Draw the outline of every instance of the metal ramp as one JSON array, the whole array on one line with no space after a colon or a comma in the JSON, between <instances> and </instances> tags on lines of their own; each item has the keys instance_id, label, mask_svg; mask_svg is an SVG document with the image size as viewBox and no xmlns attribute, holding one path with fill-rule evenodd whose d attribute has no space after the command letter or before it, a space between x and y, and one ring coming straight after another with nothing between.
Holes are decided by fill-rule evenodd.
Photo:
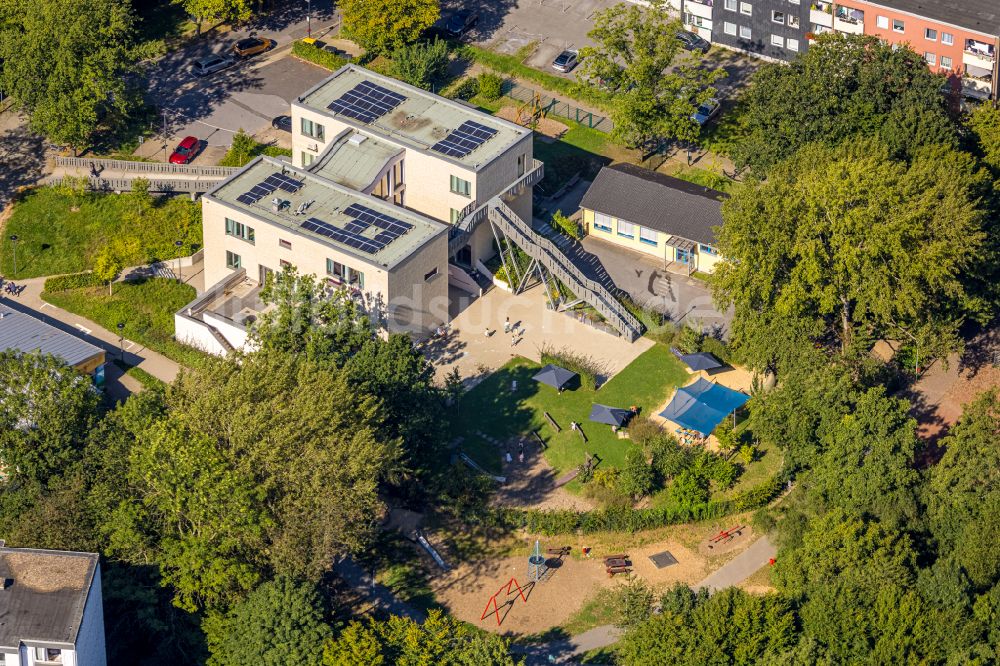
<instances>
[{"instance_id":1,"label":"metal ramp","mask_svg":"<svg viewBox=\"0 0 1000 666\"><path fill-rule=\"evenodd\" d=\"M567 286L576 296L594 308L624 337L633 342L641 336L643 331L642 325L606 287L588 278L557 245L537 232L499 199L495 198L487 204L488 211L487 216L495 232L524 251L532 261L523 272L501 251L501 256L506 270L511 278L516 292L524 289L531 279L535 278L548 287L553 279L557 279ZM497 237L498 244L503 251L504 246Z\"/></svg>"}]
</instances>

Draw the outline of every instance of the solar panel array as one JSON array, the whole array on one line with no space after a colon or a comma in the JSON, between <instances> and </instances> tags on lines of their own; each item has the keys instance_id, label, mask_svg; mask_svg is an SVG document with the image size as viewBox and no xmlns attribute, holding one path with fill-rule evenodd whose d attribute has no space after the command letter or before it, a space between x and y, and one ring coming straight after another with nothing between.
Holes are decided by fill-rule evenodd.
<instances>
[{"instance_id":1,"label":"solar panel array","mask_svg":"<svg viewBox=\"0 0 1000 666\"><path fill-rule=\"evenodd\" d=\"M497 130L473 121L465 121L457 129L450 132L446 138L433 145L431 149L444 155L461 158L466 156L496 134Z\"/></svg>"},{"instance_id":2,"label":"solar panel array","mask_svg":"<svg viewBox=\"0 0 1000 666\"><path fill-rule=\"evenodd\" d=\"M276 173L268 176L264 181L254 186L251 190L237 197L238 202L249 205L255 203L264 197L269 195L278 189L292 193L297 191L303 186L304 181L298 180L284 174Z\"/></svg>"},{"instance_id":3,"label":"solar panel array","mask_svg":"<svg viewBox=\"0 0 1000 666\"><path fill-rule=\"evenodd\" d=\"M411 224L359 204L351 204L342 212L353 219L342 228L316 218L309 218L301 226L305 229L332 239L369 254L375 254L413 228ZM360 235L366 230L373 226L382 230L372 238Z\"/></svg>"},{"instance_id":4,"label":"solar panel array","mask_svg":"<svg viewBox=\"0 0 1000 666\"><path fill-rule=\"evenodd\" d=\"M328 105L328 109L345 116L356 119L366 124L370 124L395 108L408 98L404 96L365 80Z\"/></svg>"}]
</instances>

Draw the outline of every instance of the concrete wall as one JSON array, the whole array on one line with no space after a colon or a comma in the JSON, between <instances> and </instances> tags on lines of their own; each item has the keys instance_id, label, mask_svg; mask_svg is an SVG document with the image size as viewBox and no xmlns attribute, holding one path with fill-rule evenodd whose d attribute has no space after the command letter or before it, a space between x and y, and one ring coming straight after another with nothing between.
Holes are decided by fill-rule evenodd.
<instances>
[{"instance_id":1,"label":"concrete wall","mask_svg":"<svg viewBox=\"0 0 1000 666\"><path fill-rule=\"evenodd\" d=\"M106 653L101 571L98 563L84 610L82 622L77 636L76 649L76 666L105 666L107 662ZM64 659L64 665L69 663Z\"/></svg>"},{"instance_id":2,"label":"concrete wall","mask_svg":"<svg viewBox=\"0 0 1000 666\"><path fill-rule=\"evenodd\" d=\"M227 351L210 331L209 326L202 321L176 313L175 318L175 337L180 342L218 356L225 356Z\"/></svg>"},{"instance_id":3,"label":"concrete wall","mask_svg":"<svg viewBox=\"0 0 1000 666\"><path fill-rule=\"evenodd\" d=\"M389 275L387 298L389 331L411 331L422 335L434 330L438 326L449 321L448 306L448 242L446 233L439 235L394 268Z\"/></svg>"},{"instance_id":4,"label":"concrete wall","mask_svg":"<svg viewBox=\"0 0 1000 666\"><path fill-rule=\"evenodd\" d=\"M585 232L600 239L614 244L655 258L665 262L675 261L677 257L675 248L667 245L666 241L671 238L672 234L656 231L656 245L641 241L637 224L632 226L635 231L632 239L618 235L618 218L611 217L611 232L605 231L594 226L594 212L587 209L582 209ZM696 243L693 256L693 266L695 270L711 274L722 257L717 254L709 254L701 251L701 244Z\"/></svg>"}]
</instances>

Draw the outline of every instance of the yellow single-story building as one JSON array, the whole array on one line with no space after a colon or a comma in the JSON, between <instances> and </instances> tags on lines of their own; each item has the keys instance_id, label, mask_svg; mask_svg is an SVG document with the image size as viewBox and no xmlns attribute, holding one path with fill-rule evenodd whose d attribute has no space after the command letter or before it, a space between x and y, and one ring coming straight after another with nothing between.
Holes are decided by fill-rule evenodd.
<instances>
[{"instance_id":1,"label":"yellow single-story building","mask_svg":"<svg viewBox=\"0 0 1000 666\"><path fill-rule=\"evenodd\" d=\"M582 221L586 232L596 238L661 259L668 269L689 274L695 271L711 273L720 259L714 229L722 225L721 204L725 197L723 193L686 181L626 163L602 168L581 201Z\"/></svg>"}]
</instances>

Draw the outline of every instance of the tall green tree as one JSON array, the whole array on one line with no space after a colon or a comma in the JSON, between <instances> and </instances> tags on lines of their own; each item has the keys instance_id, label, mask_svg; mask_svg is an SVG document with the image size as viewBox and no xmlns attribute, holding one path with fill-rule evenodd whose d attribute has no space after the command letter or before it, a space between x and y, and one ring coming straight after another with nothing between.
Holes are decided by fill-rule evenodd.
<instances>
[{"instance_id":1,"label":"tall green tree","mask_svg":"<svg viewBox=\"0 0 1000 666\"><path fill-rule=\"evenodd\" d=\"M80 459L88 431L97 418L100 398L90 378L66 366L64 362L51 356L2 351L0 357L0 456L5 476L16 482L45 484L51 477L65 472Z\"/></svg>"},{"instance_id":2,"label":"tall green tree","mask_svg":"<svg viewBox=\"0 0 1000 666\"><path fill-rule=\"evenodd\" d=\"M315 587L311 584L297 582L286 577L280 576L273 580L262 584L224 616L208 618L206 625L211 656L207 662L209 666L240 666L251 663L263 666L280 666L293 663L305 666L321 666L324 642L332 636L332 631L325 621L322 601Z\"/></svg>"},{"instance_id":3,"label":"tall green tree","mask_svg":"<svg viewBox=\"0 0 1000 666\"><path fill-rule=\"evenodd\" d=\"M939 356L959 347L957 329L968 316L988 313L988 305L966 292L966 279L983 271L983 215L978 201L985 184L969 155L946 148L929 148L917 152L910 164L892 159L884 147L869 141L836 147L810 146L774 169L766 182L749 182L723 204L724 223L719 232L719 247L726 260L719 266L711 286L720 307L734 306L733 342L737 345L751 342L744 357L755 367L769 367L786 343L778 334L783 324L815 341L836 341L843 356L867 348L868 341L885 337L912 343L924 357Z\"/></svg>"},{"instance_id":4,"label":"tall green tree","mask_svg":"<svg viewBox=\"0 0 1000 666\"><path fill-rule=\"evenodd\" d=\"M248 20L252 14L252 4L250 0L173 0L178 4L190 15L196 24L197 30L200 34L205 22L213 20L239 22Z\"/></svg>"},{"instance_id":5,"label":"tall green tree","mask_svg":"<svg viewBox=\"0 0 1000 666\"><path fill-rule=\"evenodd\" d=\"M750 85L742 97L739 114L740 135L734 146L733 157L737 167L749 167L762 173L810 143L837 144L857 136L878 138L894 156L909 156L922 146L942 144L953 146L957 139L955 127L947 113L945 96L940 93L945 80L928 69L923 57L909 48L896 48L874 36L825 33L818 36L807 52L788 64L765 64L753 75Z\"/></svg>"},{"instance_id":6,"label":"tall green tree","mask_svg":"<svg viewBox=\"0 0 1000 666\"><path fill-rule=\"evenodd\" d=\"M418 87L429 90L437 83L443 79L447 72L448 62L448 44L444 41L436 38L432 41L414 44L397 48L392 55L392 74L397 78Z\"/></svg>"},{"instance_id":7,"label":"tall green tree","mask_svg":"<svg viewBox=\"0 0 1000 666\"><path fill-rule=\"evenodd\" d=\"M440 15L440 0L342 0L339 4L345 33L367 49L379 53L388 53L395 49L415 42L422 33L433 25Z\"/></svg>"},{"instance_id":8,"label":"tall green tree","mask_svg":"<svg viewBox=\"0 0 1000 666\"><path fill-rule=\"evenodd\" d=\"M681 42L673 37L682 27L665 0L651 0L648 6L620 3L598 13L594 19L595 27L588 34L597 45L580 49L582 76L592 81L600 81L603 87L613 92L612 115L615 125L613 136L619 142L630 147L649 146L670 139L695 140L701 129L691 118L699 105L716 94L711 84L726 75L722 68L706 68L691 54L685 55Z\"/></svg>"},{"instance_id":9,"label":"tall green tree","mask_svg":"<svg viewBox=\"0 0 1000 666\"><path fill-rule=\"evenodd\" d=\"M58 144L66 144L77 150L85 148L98 127L118 125L141 105L141 95L127 83L141 54L135 44L135 18L128 0L3 0L11 18L4 25L0 23L0 86L28 116L31 130Z\"/></svg>"}]
</instances>

